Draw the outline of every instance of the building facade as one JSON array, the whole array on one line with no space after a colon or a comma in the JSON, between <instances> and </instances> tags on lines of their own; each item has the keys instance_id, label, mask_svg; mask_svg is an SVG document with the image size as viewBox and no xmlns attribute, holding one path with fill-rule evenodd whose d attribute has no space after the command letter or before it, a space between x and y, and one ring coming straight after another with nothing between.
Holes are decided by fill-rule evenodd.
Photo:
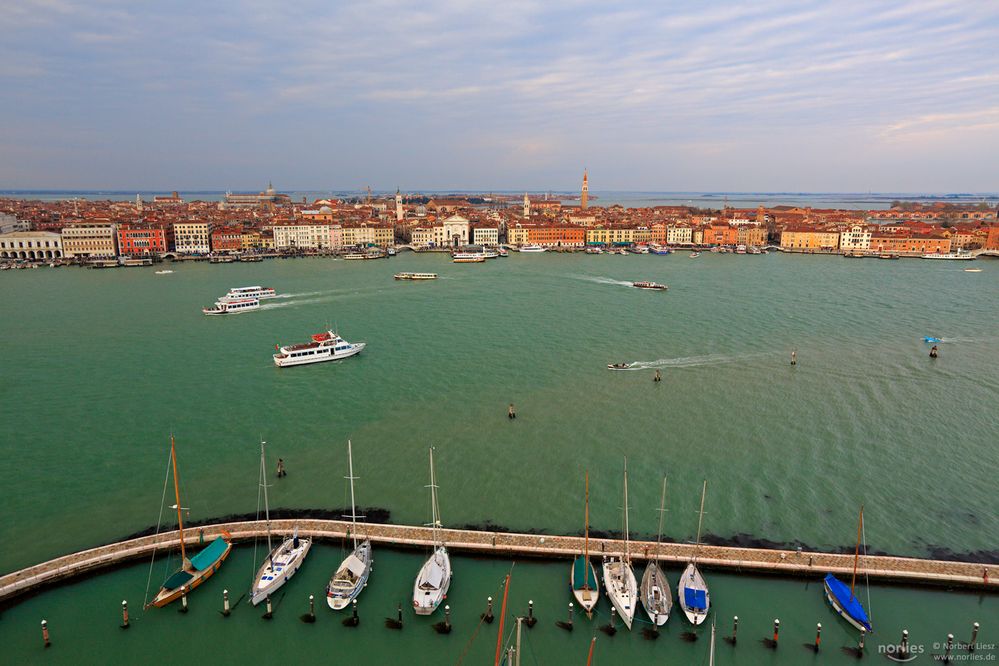
<instances>
[{"instance_id":1,"label":"building facade","mask_svg":"<svg viewBox=\"0 0 999 666\"><path fill-rule=\"evenodd\" d=\"M33 260L56 259L63 257L62 237L58 233L43 231L14 231L8 233L0 234L0 258Z\"/></svg>"},{"instance_id":2,"label":"building facade","mask_svg":"<svg viewBox=\"0 0 999 666\"><path fill-rule=\"evenodd\" d=\"M872 232L870 228L864 225L853 225L847 230L842 232L840 236L840 249L846 252L864 252L870 250L871 244Z\"/></svg>"},{"instance_id":3,"label":"building facade","mask_svg":"<svg viewBox=\"0 0 999 666\"><path fill-rule=\"evenodd\" d=\"M298 224L275 225L273 229L274 247L279 250L313 250L332 249L331 224L321 224L301 223Z\"/></svg>"},{"instance_id":4,"label":"building facade","mask_svg":"<svg viewBox=\"0 0 999 666\"><path fill-rule=\"evenodd\" d=\"M133 257L138 256L161 255L169 251L172 239L172 227L162 227L127 224L122 224L117 229L119 255Z\"/></svg>"},{"instance_id":5,"label":"building facade","mask_svg":"<svg viewBox=\"0 0 999 666\"><path fill-rule=\"evenodd\" d=\"M189 254L207 254L211 251L210 236L211 228L209 222L178 222L173 225L174 230L175 250L180 253Z\"/></svg>"},{"instance_id":6,"label":"building facade","mask_svg":"<svg viewBox=\"0 0 999 666\"><path fill-rule=\"evenodd\" d=\"M64 256L68 258L112 258L118 256L117 236L115 225L109 222L90 222L70 225L62 229L62 241Z\"/></svg>"},{"instance_id":7,"label":"building facade","mask_svg":"<svg viewBox=\"0 0 999 666\"><path fill-rule=\"evenodd\" d=\"M499 231L498 227L490 226L474 226L472 229L472 243L476 245L487 246L494 246L499 244Z\"/></svg>"}]
</instances>

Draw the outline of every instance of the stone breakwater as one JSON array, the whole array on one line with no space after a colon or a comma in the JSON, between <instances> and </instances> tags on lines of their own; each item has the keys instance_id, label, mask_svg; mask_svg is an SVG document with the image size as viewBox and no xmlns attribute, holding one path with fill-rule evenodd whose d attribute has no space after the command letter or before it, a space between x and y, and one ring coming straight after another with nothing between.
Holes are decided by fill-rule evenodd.
<instances>
[{"instance_id":1,"label":"stone breakwater","mask_svg":"<svg viewBox=\"0 0 999 666\"><path fill-rule=\"evenodd\" d=\"M827 573L852 575L854 555L791 550L753 548L631 541L629 548L633 559L642 560L657 556L665 562L684 563L696 556L702 567L783 575L820 577ZM60 581L112 567L149 555L157 548L175 548L179 546L179 532L169 532L135 538L66 555L0 577L0 602L7 602L19 596ZM999 568L973 563L878 555L861 556L858 573L876 580L972 588L999 591ZM582 551L584 543L583 537L511 533L460 529L443 529L442 536L451 551L495 555L499 557L529 557L567 559ZM404 548L426 547L432 543L431 528L385 524L362 524L357 531L375 543ZM265 523L261 521L239 521L195 527L185 531L185 545L193 548L227 531L236 543L265 535ZM350 525L346 521L314 519L272 520L272 531L289 534L297 526L300 535L327 541L346 537ZM620 556L624 550L624 540L591 537L589 544L591 557Z\"/></svg>"}]
</instances>

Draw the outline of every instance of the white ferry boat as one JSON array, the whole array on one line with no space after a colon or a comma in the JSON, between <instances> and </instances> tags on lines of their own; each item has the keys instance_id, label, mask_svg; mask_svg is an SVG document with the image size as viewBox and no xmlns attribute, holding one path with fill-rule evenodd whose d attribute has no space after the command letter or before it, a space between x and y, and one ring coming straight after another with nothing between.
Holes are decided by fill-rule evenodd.
<instances>
[{"instance_id":1,"label":"white ferry boat","mask_svg":"<svg viewBox=\"0 0 999 666\"><path fill-rule=\"evenodd\" d=\"M260 303L258 298L226 298L224 297L216 302L211 308L203 308L204 315L217 315L236 314L255 310L260 308Z\"/></svg>"},{"instance_id":2,"label":"white ferry boat","mask_svg":"<svg viewBox=\"0 0 999 666\"><path fill-rule=\"evenodd\" d=\"M632 286L639 289L652 290L665 291L668 289L667 285L662 284L650 281L640 281L636 282L632 282Z\"/></svg>"},{"instance_id":3,"label":"white ferry boat","mask_svg":"<svg viewBox=\"0 0 999 666\"><path fill-rule=\"evenodd\" d=\"M972 253L960 252L927 254L922 256L923 259L952 260L974 260L978 257Z\"/></svg>"},{"instance_id":4,"label":"white ferry boat","mask_svg":"<svg viewBox=\"0 0 999 666\"><path fill-rule=\"evenodd\" d=\"M276 297L276 293L273 288L257 286L243 287L231 288L227 294L220 299L220 301L242 299L250 298L259 299L266 299Z\"/></svg>"},{"instance_id":5,"label":"white ferry boat","mask_svg":"<svg viewBox=\"0 0 999 666\"><path fill-rule=\"evenodd\" d=\"M435 273L424 273L405 272L401 273L394 274L394 279L399 280L430 280L437 279L438 275Z\"/></svg>"},{"instance_id":6,"label":"white ferry boat","mask_svg":"<svg viewBox=\"0 0 999 666\"><path fill-rule=\"evenodd\" d=\"M496 258L497 254L485 251L481 251L477 252L456 252L452 253L452 259L463 259L476 260L480 259L484 260L490 258Z\"/></svg>"},{"instance_id":7,"label":"white ferry boat","mask_svg":"<svg viewBox=\"0 0 999 666\"><path fill-rule=\"evenodd\" d=\"M280 367L284 367L343 359L360 353L365 347L367 343L349 343L332 330L313 335L310 342L302 344L286 346L277 346L278 353L273 355L274 363Z\"/></svg>"},{"instance_id":8,"label":"white ferry boat","mask_svg":"<svg viewBox=\"0 0 999 666\"><path fill-rule=\"evenodd\" d=\"M480 256L473 253L459 253L453 256L453 263L483 263L487 260L484 256Z\"/></svg>"},{"instance_id":9,"label":"white ferry boat","mask_svg":"<svg viewBox=\"0 0 999 666\"><path fill-rule=\"evenodd\" d=\"M528 245L524 245L519 248L519 252L524 253L537 253L546 252L548 248L538 245L534 245L530 244Z\"/></svg>"}]
</instances>

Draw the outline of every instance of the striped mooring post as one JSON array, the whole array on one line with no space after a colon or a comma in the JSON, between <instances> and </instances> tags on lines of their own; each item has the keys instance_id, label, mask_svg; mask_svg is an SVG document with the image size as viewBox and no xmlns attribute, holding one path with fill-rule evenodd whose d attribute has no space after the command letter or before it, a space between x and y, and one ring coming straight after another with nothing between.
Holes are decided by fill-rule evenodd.
<instances>
[{"instance_id":1,"label":"striped mooring post","mask_svg":"<svg viewBox=\"0 0 999 666\"><path fill-rule=\"evenodd\" d=\"M42 635L45 649L46 648L50 647L51 643L50 638L47 621L43 619L41 622Z\"/></svg>"},{"instance_id":2,"label":"striped mooring post","mask_svg":"<svg viewBox=\"0 0 999 666\"><path fill-rule=\"evenodd\" d=\"M779 634L780 623L779 619L775 618L774 622L773 637L773 647L776 648L778 644L778 640Z\"/></svg>"},{"instance_id":3,"label":"striped mooring post","mask_svg":"<svg viewBox=\"0 0 999 666\"><path fill-rule=\"evenodd\" d=\"M976 644L980 626L978 622L973 623L971 638L967 648L968 652L974 652L976 648Z\"/></svg>"},{"instance_id":4,"label":"striped mooring post","mask_svg":"<svg viewBox=\"0 0 999 666\"><path fill-rule=\"evenodd\" d=\"M820 648L822 624L821 623L817 623L817 627L815 641L814 646L816 653Z\"/></svg>"},{"instance_id":5,"label":"striped mooring post","mask_svg":"<svg viewBox=\"0 0 999 666\"><path fill-rule=\"evenodd\" d=\"M122 623L119 628L126 629L130 628L129 621L127 600L123 600L121 604L122 610Z\"/></svg>"},{"instance_id":6,"label":"striped mooring post","mask_svg":"<svg viewBox=\"0 0 999 666\"><path fill-rule=\"evenodd\" d=\"M231 611L230 608L229 594L227 589L223 589L223 609L222 614L224 617L228 617Z\"/></svg>"}]
</instances>

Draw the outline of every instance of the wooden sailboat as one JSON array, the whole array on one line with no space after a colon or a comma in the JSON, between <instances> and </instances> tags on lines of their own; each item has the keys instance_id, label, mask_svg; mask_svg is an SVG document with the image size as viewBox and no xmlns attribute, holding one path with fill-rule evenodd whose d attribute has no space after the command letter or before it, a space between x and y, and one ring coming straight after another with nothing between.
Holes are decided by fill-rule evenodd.
<instances>
[{"instance_id":1,"label":"wooden sailboat","mask_svg":"<svg viewBox=\"0 0 999 666\"><path fill-rule=\"evenodd\" d=\"M422 566L414 583L413 600L414 611L418 615L431 615L446 597L451 582L452 574L450 559L441 534L441 529L433 460L433 448L430 447L430 479L432 526L434 549L431 555Z\"/></svg>"},{"instance_id":2,"label":"wooden sailboat","mask_svg":"<svg viewBox=\"0 0 999 666\"><path fill-rule=\"evenodd\" d=\"M578 604L586 613L588 617L592 617L592 612L599 600L599 587L596 570L589 558L588 541L588 516L589 504L588 471L585 476L584 544L584 551L575 557L572 565L570 583L572 592Z\"/></svg>"},{"instance_id":3,"label":"wooden sailboat","mask_svg":"<svg viewBox=\"0 0 999 666\"><path fill-rule=\"evenodd\" d=\"M710 605L710 598L707 585L696 565L696 549L695 555L684 571L678 585L678 600L688 620L695 625L700 625L706 619ZM695 545L699 546L704 510L704 502L706 491L706 479L702 487L697 534Z\"/></svg>"},{"instance_id":4,"label":"wooden sailboat","mask_svg":"<svg viewBox=\"0 0 999 666\"><path fill-rule=\"evenodd\" d=\"M145 606L163 607L199 586L214 574L229 555L232 545L228 533L218 537L198 554L189 559L187 558L183 527L182 506L180 500L175 441L171 434L171 463L176 504L178 527L180 537L181 567L165 580L155 598Z\"/></svg>"},{"instance_id":5,"label":"wooden sailboat","mask_svg":"<svg viewBox=\"0 0 999 666\"><path fill-rule=\"evenodd\" d=\"M627 460L625 459L624 479L623 484L624 492L623 523L625 542L625 552L621 559L605 558L603 565L604 586L610 600L628 629L631 629L636 610L637 584L631 561L629 547L628 502L627 469Z\"/></svg>"},{"instance_id":6,"label":"wooden sailboat","mask_svg":"<svg viewBox=\"0 0 999 666\"><path fill-rule=\"evenodd\" d=\"M291 537L284 539L278 547L274 548L272 542L271 524L269 516L269 502L267 493L265 453L265 442L261 441L260 476L260 487L263 493L268 551L268 556L258 570L251 587L250 594L251 603L256 606L283 586L300 568L311 547L312 539L298 537L297 527Z\"/></svg>"},{"instance_id":7,"label":"wooden sailboat","mask_svg":"<svg viewBox=\"0 0 999 666\"><path fill-rule=\"evenodd\" d=\"M826 599L838 614L856 628L868 632L873 632L873 628L869 618L863 606L855 594L855 589L859 558L859 553L863 529L863 504L860 511L855 552L855 557L851 584L848 589L844 583L830 573L825 576L824 583L824 588Z\"/></svg>"},{"instance_id":8,"label":"wooden sailboat","mask_svg":"<svg viewBox=\"0 0 999 666\"><path fill-rule=\"evenodd\" d=\"M370 574L373 561L371 541L367 539L358 544L356 528L356 504L354 492L354 477L352 465L352 444L348 440L348 463L351 504L351 534L353 538L353 551L345 558L331 578L327 587L327 604L334 610L340 610L347 607L363 590Z\"/></svg>"},{"instance_id":9,"label":"wooden sailboat","mask_svg":"<svg viewBox=\"0 0 999 666\"><path fill-rule=\"evenodd\" d=\"M642 580L640 589L642 604L653 623L659 626L664 625L668 619L673 603L672 595L667 578L659 563L659 547L661 542L667 485L667 479L664 475L659 520L659 525L656 546L656 554L654 558L648 561Z\"/></svg>"}]
</instances>

